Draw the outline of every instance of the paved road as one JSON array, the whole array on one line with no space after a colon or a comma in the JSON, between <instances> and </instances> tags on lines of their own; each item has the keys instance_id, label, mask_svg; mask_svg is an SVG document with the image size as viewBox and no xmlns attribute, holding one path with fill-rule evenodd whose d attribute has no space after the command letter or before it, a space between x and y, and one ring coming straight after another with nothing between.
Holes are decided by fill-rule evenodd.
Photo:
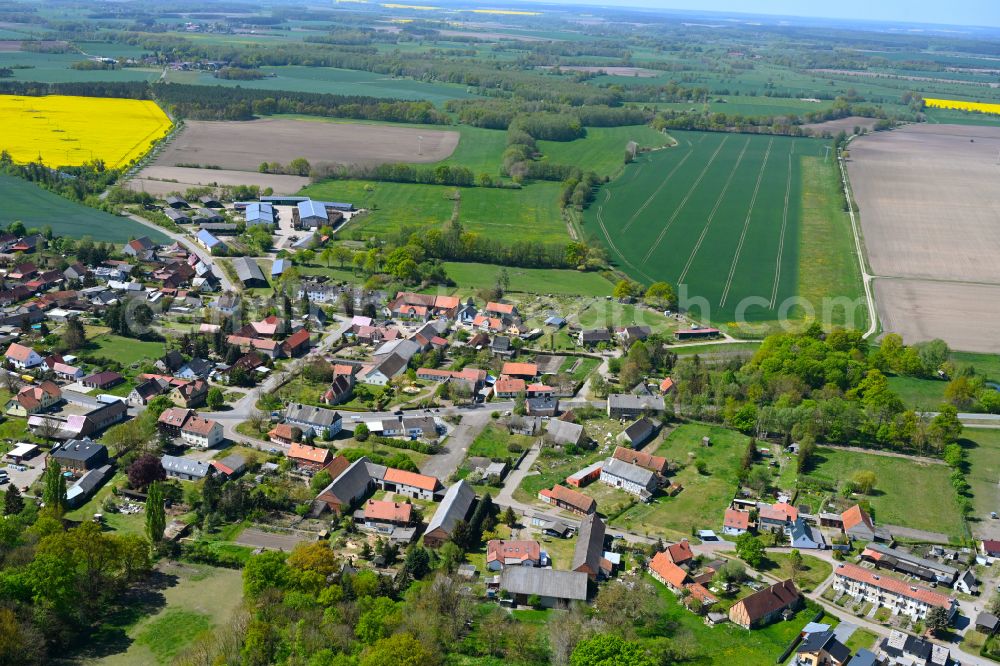
<instances>
[{"instance_id":1,"label":"paved road","mask_svg":"<svg viewBox=\"0 0 1000 666\"><path fill-rule=\"evenodd\" d=\"M226 274L216 264L214 259L210 253L196 244L190 237L167 230L135 214L127 214L128 218L136 222L168 237L199 257L203 262L211 266L215 275L219 280L223 291L233 291L237 290Z\"/></svg>"},{"instance_id":2,"label":"paved road","mask_svg":"<svg viewBox=\"0 0 1000 666\"><path fill-rule=\"evenodd\" d=\"M823 606L825 611L843 621L853 623L874 633L879 636L888 636L892 629L864 618L860 618L848 611L833 604L822 598L822 594L833 583L834 575L832 572L824 581L817 585L813 591L805 595ZM962 615L969 619L970 625L954 632L958 639L953 642L934 640L934 642L948 647L952 652L952 657L960 660L963 665L984 666L997 663L976 655L966 653L960 649L959 644L966 629L971 629L976 616L986 600L968 601L959 598L959 608ZM807 551L808 555L827 561L836 569L839 562L833 558L832 551ZM790 553L791 548L768 548L768 552ZM764 573L765 578L777 581L778 579ZM986 579L982 584L988 589ZM699 547L692 547L696 552Z\"/></svg>"}]
</instances>

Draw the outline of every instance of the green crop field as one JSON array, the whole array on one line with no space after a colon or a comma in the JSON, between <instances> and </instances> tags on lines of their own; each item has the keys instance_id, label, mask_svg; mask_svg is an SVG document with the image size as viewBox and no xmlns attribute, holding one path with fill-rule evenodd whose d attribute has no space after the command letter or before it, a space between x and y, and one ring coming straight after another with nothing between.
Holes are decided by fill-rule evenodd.
<instances>
[{"instance_id":1,"label":"green crop field","mask_svg":"<svg viewBox=\"0 0 1000 666\"><path fill-rule=\"evenodd\" d=\"M678 146L640 156L623 174L602 190L584 216L586 233L608 246L610 258L625 272L643 284L663 279L687 289L688 308L695 316L721 323L734 321L739 313L746 322L773 321L786 301L799 293L799 251L803 198L802 157L822 155L825 143L814 139L689 132L672 132Z\"/></svg>"},{"instance_id":2,"label":"green crop field","mask_svg":"<svg viewBox=\"0 0 1000 666\"><path fill-rule=\"evenodd\" d=\"M0 225L5 226L16 220L20 220L29 228L50 226L54 234L80 238L87 236L97 241L126 242L130 239L145 235L154 240L166 241L167 237L126 218L116 216L78 204L18 178L0 175L0 197L5 203L0 212Z\"/></svg>"},{"instance_id":3,"label":"green crop field","mask_svg":"<svg viewBox=\"0 0 1000 666\"><path fill-rule=\"evenodd\" d=\"M509 292L516 292L577 295L582 296L608 296L612 291L614 286L597 272L583 272L567 269L539 269L508 267L506 269L510 281ZM497 276L502 267L496 265L476 263L445 262L445 268L449 277L457 283L461 294L463 290L489 288L496 286Z\"/></svg>"},{"instance_id":4,"label":"green crop field","mask_svg":"<svg viewBox=\"0 0 1000 666\"><path fill-rule=\"evenodd\" d=\"M86 56L78 53L55 54L13 51L0 53L0 67L14 67L12 79L24 81L35 81L49 83L97 81L151 81L160 75L160 69L126 68L114 70L77 70L70 68L73 63L87 60Z\"/></svg>"},{"instance_id":5,"label":"green crop field","mask_svg":"<svg viewBox=\"0 0 1000 666\"><path fill-rule=\"evenodd\" d=\"M474 97L464 86L441 83L431 83L362 71L320 67L294 66L261 67L266 78L254 80L230 80L215 78L211 73L192 71L168 71L167 81L188 84L234 86L257 89L367 96L371 97L429 101L435 104L441 104L447 100Z\"/></svg>"},{"instance_id":6,"label":"green crop field","mask_svg":"<svg viewBox=\"0 0 1000 666\"><path fill-rule=\"evenodd\" d=\"M305 187L300 194L328 200L345 200L372 211L346 227L344 232L349 236L388 235L404 225L419 228L438 228L456 213L465 230L481 233L508 242L523 240L543 242L563 242L569 239L558 205L559 183L533 183L520 189L470 188L403 183L359 181L327 181Z\"/></svg>"}]
</instances>

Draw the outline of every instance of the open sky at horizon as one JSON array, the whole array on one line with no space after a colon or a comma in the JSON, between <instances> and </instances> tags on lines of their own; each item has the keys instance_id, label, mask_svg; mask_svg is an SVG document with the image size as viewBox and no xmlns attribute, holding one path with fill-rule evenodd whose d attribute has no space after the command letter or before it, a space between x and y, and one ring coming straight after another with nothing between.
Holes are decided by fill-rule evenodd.
<instances>
[{"instance_id":1,"label":"open sky at horizon","mask_svg":"<svg viewBox=\"0 0 1000 666\"><path fill-rule=\"evenodd\" d=\"M1000 3L995 0L956 0L946 3L906 0L841 0L831 3L805 2L798 0L682 0L623 0L619 2L609 2L598 0L546 0L556 4L583 4L610 7L618 6L668 10L724 12L811 18L819 18L931 24L977 27L1000 27Z\"/></svg>"}]
</instances>

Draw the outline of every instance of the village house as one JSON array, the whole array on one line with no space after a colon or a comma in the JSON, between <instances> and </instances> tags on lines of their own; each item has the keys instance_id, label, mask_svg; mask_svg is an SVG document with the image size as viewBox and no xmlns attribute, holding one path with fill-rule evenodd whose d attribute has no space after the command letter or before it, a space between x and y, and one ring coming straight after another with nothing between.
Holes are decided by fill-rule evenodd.
<instances>
[{"instance_id":1,"label":"village house","mask_svg":"<svg viewBox=\"0 0 1000 666\"><path fill-rule=\"evenodd\" d=\"M724 515L723 534L730 536L736 536L748 532L750 528L750 512L731 508L727 508Z\"/></svg>"},{"instance_id":2,"label":"village house","mask_svg":"<svg viewBox=\"0 0 1000 666\"><path fill-rule=\"evenodd\" d=\"M56 375L61 379L68 381L75 381L84 377L84 371L78 367L72 366L65 363L58 362L53 364L52 371Z\"/></svg>"},{"instance_id":3,"label":"village house","mask_svg":"<svg viewBox=\"0 0 1000 666\"><path fill-rule=\"evenodd\" d=\"M547 417L555 417L558 413L559 399L550 397L529 397L524 400L525 413L532 416Z\"/></svg>"},{"instance_id":4,"label":"village house","mask_svg":"<svg viewBox=\"0 0 1000 666\"><path fill-rule=\"evenodd\" d=\"M520 316L515 305L506 303L492 302L488 302L483 311L489 316L499 318L506 323L515 319Z\"/></svg>"},{"instance_id":5,"label":"village house","mask_svg":"<svg viewBox=\"0 0 1000 666\"><path fill-rule=\"evenodd\" d=\"M610 394L607 401L607 412L609 417L619 419L623 418L634 419L649 414L662 413L666 407L662 396L648 395Z\"/></svg>"},{"instance_id":6,"label":"village house","mask_svg":"<svg viewBox=\"0 0 1000 666\"><path fill-rule=\"evenodd\" d=\"M43 364L43 358L31 348L17 343L11 343L5 353L6 360L14 367L22 370L35 368Z\"/></svg>"},{"instance_id":7,"label":"village house","mask_svg":"<svg viewBox=\"0 0 1000 666\"><path fill-rule=\"evenodd\" d=\"M548 421L546 428L546 439L554 444L563 446L570 445L579 445L584 438L584 428L582 425L557 419L553 419Z\"/></svg>"},{"instance_id":8,"label":"village house","mask_svg":"<svg viewBox=\"0 0 1000 666\"><path fill-rule=\"evenodd\" d=\"M835 570L833 587L836 592L849 595L857 602L866 602L889 609L893 615L903 614L915 622L924 619L933 607L944 608L950 618L957 610L957 601L929 588L911 583L849 563L841 563Z\"/></svg>"},{"instance_id":9,"label":"village house","mask_svg":"<svg viewBox=\"0 0 1000 666\"><path fill-rule=\"evenodd\" d=\"M525 381L519 378L505 377L501 376L494 384L494 392L497 398L513 398L525 393L526 385Z\"/></svg>"},{"instance_id":10,"label":"village house","mask_svg":"<svg viewBox=\"0 0 1000 666\"><path fill-rule=\"evenodd\" d=\"M543 489L539 491L538 496L545 503L552 504L561 509L583 516L594 513L596 509L596 503L594 499L588 496L556 483L552 489Z\"/></svg>"},{"instance_id":11,"label":"village house","mask_svg":"<svg viewBox=\"0 0 1000 666\"><path fill-rule=\"evenodd\" d=\"M615 450L612 458L634 465L644 468L662 476L667 474L669 464L666 458L661 456L656 456L643 452L619 446Z\"/></svg>"},{"instance_id":12,"label":"village house","mask_svg":"<svg viewBox=\"0 0 1000 666\"><path fill-rule=\"evenodd\" d=\"M907 634L898 630L892 630L887 638L882 639L877 648L878 663L888 666L948 666L952 663L949 649L945 646L933 643L929 640Z\"/></svg>"},{"instance_id":13,"label":"village house","mask_svg":"<svg viewBox=\"0 0 1000 666\"><path fill-rule=\"evenodd\" d=\"M585 573L530 567L505 567L499 575L499 588L509 594L516 605L527 605L530 600L537 599L539 605L544 608L567 608L572 602L586 602L588 595L588 577Z\"/></svg>"},{"instance_id":14,"label":"village house","mask_svg":"<svg viewBox=\"0 0 1000 666\"><path fill-rule=\"evenodd\" d=\"M636 342L646 340L652 333L650 326L627 326L625 327L617 328L615 332L617 337L625 348L629 348Z\"/></svg>"},{"instance_id":15,"label":"village house","mask_svg":"<svg viewBox=\"0 0 1000 666\"><path fill-rule=\"evenodd\" d=\"M530 540L508 540L492 539L487 544L486 567L492 571L499 571L506 567L513 566L520 566L535 567L544 566L540 545L538 541Z\"/></svg>"},{"instance_id":16,"label":"village house","mask_svg":"<svg viewBox=\"0 0 1000 666\"><path fill-rule=\"evenodd\" d=\"M800 666L846 666L851 656L851 650L837 639L832 629L807 633L796 650L796 663Z\"/></svg>"},{"instance_id":17,"label":"village house","mask_svg":"<svg viewBox=\"0 0 1000 666\"><path fill-rule=\"evenodd\" d=\"M457 523L466 519L476 498L475 492L470 485L463 480L459 480L447 490L438 507L428 524L424 534L424 545L429 548L439 548L449 540Z\"/></svg>"},{"instance_id":18,"label":"village house","mask_svg":"<svg viewBox=\"0 0 1000 666\"><path fill-rule=\"evenodd\" d=\"M44 381L37 385L28 385L21 388L15 396L9 399L6 405L6 414L13 416L27 417L47 410L62 400L62 391L56 384L50 381Z\"/></svg>"},{"instance_id":19,"label":"village house","mask_svg":"<svg viewBox=\"0 0 1000 666\"><path fill-rule=\"evenodd\" d=\"M321 402L330 406L341 404L350 400L353 393L354 383L354 374L335 374L328 388L321 397Z\"/></svg>"},{"instance_id":20,"label":"village house","mask_svg":"<svg viewBox=\"0 0 1000 666\"><path fill-rule=\"evenodd\" d=\"M269 442L283 446L289 446L302 438L302 429L287 423L276 424L267 434Z\"/></svg>"},{"instance_id":21,"label":"village house","mask_svg":"<svg viewBox=\"0 0 1000 666\"><path fill-rule=\"evenodd\" d=\"M50 453L50 457L60 464L62 468L81 473L98 468L108 463L109 458L107 448L103 445L88 439L81 440L70 440L53 447Z\"/></svg>"},{"instance_id":22,"label":"village house","mask_svg":"<svg viewBox=\"0 0 1000 666\"><path fill-rule=\"evenodd\" d=\"M325 466L331 459L332 455L329 449L314 447L296 442L292 442L286 456L298 470L317 471Z\"/></svg>"},{"instance_id":23,"label":"village house","mask_svg":"<svg viewBox=\"0 0 1000 666\"><path fill-rule=\"evenodd\" d=\"M693 561L694 556L689 543L687 539L683 539L676 543L669 545L663 552L668 561L679 566L686 567Z\"/></svg>"},{"instance_id":24,"label":"village house","mask_svg":"<svg viewBox=\"0 0 1000 666\"><path fill-rule=\"evenodd\" d=\"M640 418L628 426L623 432L618 435L617 440L630 448L637 449L653 438L656 433L656 426L652 421L646 418Z\"/></svg>"},{"instance_id":25,"label":"village house","mask_svg":"<svg viewBox=\"0 0 1000 666\"><path fill-rule=\"evenodd\" d=\"M190 416L183 425L180 430L182 440L189 445L200 448L211 448L221 443L223 439L223 427L219 422L197 416Z\"/></svg>"},{"instance_id":26,"label":"village house","mask_svg":"<svg viewBox=\"0 0 1000 666\"><path fill-rule=\"evenodd\" d=\"M396 353L392 353L378 360L376 364L358 374L359 378L363 383L378 386L385 386L393 379L406 371L408 360L402 356Z\"/></svg>"},{"instance_id":27,"label":"village house","mask_svg":"<svg viewBox=\"0 0 1000 666\"><path fill-rule=\"evenodd\" d=\"M404 495L415 499L434 500L440 497L443 487L438 479L434 477L393 468L387 468L383 476L376 480L383 489L387 491Z\"/></svg>"},{"instance_id":28,"label":"village house","mask_svg":"<svg viewBox=\"0 0 1000 666\"><path fill-rule=\"evenodd\" d=\"M611 565L603 558L606 528L602 519L595 513L590 513L581 521L578 538L571 566L572 571L584 573L592 580L611 575Z\"/></svg>"},{"instance_id":29,"label":"village house","mask_svg":"<svg viewBox=\"0 0 1000 666\"><path fill-rule=\"evenodd\" d=\"M538 366L533 363L514 362L508 361L503 364L501 372L501 377L510 377L519 378L527 381L535 378L538 374Z\"/></svg>"},{"instance_id":30,"label":"village house","mask_svg":"<svg viewBox=\"0 0 1000 666\"><path fill-rule=\"evenodd\" d=\"M671 561L664 550L656 553L653 558L649 561L648 568L651 576L676 594L680 594L683 590L685 585L688 580L688 572Z\"/></svg>"},{"instance_id":31,"label":"village house","mask_svg":"<svg viewBox=\"0 0 1000 666\"><path fill-rule=\"evenodd\" d=\"M226 479L236 478L246 470L247 464L246 458L238 454L232 454L221 459L213 460L209 463L216 471Z\"/></svg>"},{"instance_id":32,"label":"village house","mask_svg":"<svg viewBox=\"0 0 1000 666\"><path fill-rule=\"evenodd\" d=\"M162 379L152 378L136 384L126 399L128 403L136 406L147 405L150 400L162 394L169 388L170 384Z\"/></svg>"},{"instance_id":33,"label":"village house","mask_svg":"<svg viewBox=\"0 0 1000 666\"><path fill-rule=\"evenodd\" d=\"M310 348L310 332L303 328L296 331L282 342L282 351L284 355L289 358L297 358L307 353Z\"/></svg>"},{"instance_id":34,"label":"village house","mask_svg":"<svg viewBox=\"0 0 1000 666\"><path fill-rule=\"evenodd\" d=\"M342 515L365 498L375 485L374 481L369 473L367 466L369 462L367 458L363 457L352 463L338 475L334 476L333 481L319 493L314 503L312 515L317 516L327 509L338 515Z\"/></svg>"},{"instance_id":35,"label":"village house","mask_svg":"<svg viewBox=\"0 0 1000 666\"><path fill-rule=\"evenodd\" d=\"M578 335L578 344L583 347L592 348L602 343L610 343L612 339L611 333L604 327L599 329L589 329L581 330Z\"/></svg>"},{"instance_id":36,"label":"village house","mask_svg":"<svg viewBox=\"0 0 1000 666\"><path fill-rule=\"evenodd\" d=\"M181 429L189 418L195 413L194 410L176 407L172 407L163 411L157 421L157 429L167 437L175 438L181 436Z\"/></svg>"},{"instance_id":37,"label":"village house","mask_svg":"<svg viewBox=\"0 0 1000 666\"><path fill-rule=\"evenodd\" d=\"M141 261L146 261L153 258L156 245L148 237L144 236L140 238L132 240L125 244L122 249L122 254L126 256L133 257Z\"/></svg>"},{"instance_id":38,"label":"village house","mask_svg":"<svg viewBox=\"0 0 1000 666\"><path fill-rule=\"evenodd\" d=\"M198 481L205 478L213 473L215 469L212 465L205 461L168 455L161 456L161 463L165 471L168 478L186 481Z\"/></svg>"},{"instance_id":39,"label":"village house","mask_svg":"<svg viewBox=\"0 0 1000 666\"><path fill-rule=\"evenodd\" d=\"M799 517L797 508L786 503L778 503L771 505L761 502L758 506L758 525L759 529L765 530L775 533L790 534L792 525L798 521Z\"/></svg>"},{"instance_id":40,"label":"village house","mask_svg":"<svg viewBox=\"0 0 1000 666\"><path fill-rule=\"evenodd\" d=\"M310 428L318 438L329 440L342 430L342 417L338 412L318 407L295 403L287 405L284 414L285 423L298 426L305 432Z\"/></svg>"},{"instance_id":41,"label":"village house","mask_svg":"<svg viewBox=\"0 0 1000 666\"><path fill-rule=\"evenodd\" d=\"M393 541L410 542L415 535L415 530L410 526L413 522L413 504L370 499L365 502L363 507L354 512L354 522L360 524L365 529L373 531L381 535L390 537Z\"/></svg>"},{"instance_id":42,"label":"village house","mask_svg":"<svg viewBox=\"0 0 1000 666\"><path fill-rule=\"evenodd\" d=\"M729 619L734 624L748 630L760 627L770 623L787 612L791 613L801 605L802 597L790 579L772 585L756 592L735 603L728 612Z\"/></svg>"},{"instance_id":43,"label":"village house","mask_svg":"<svg viewBox=\"0 0 1000 666\"><path fill-rule=\"evenodd\" d=\"M601 482L637 496L643 501L649 501L658 486L658 482L656 474L647 469L623 461L613 457L606 460L602 467L599 478Z\"/></svg>"},{"instance_id":44,"label":"village house","mask_svg":"<svg viewBox=\"0 0 1000 666\"><path fill-rule=\"evenodd\" d=\"M201 379L197 379L177 386L170 391L169 396L172 403L180 407L195 408L204 404L206 399L209 388L207 382Z\"/></svg>"},{"instance_id":45,"label":"village house","mask_svg":"<svg viewBox=\"0 0 1000 666\"><path fill-rule=\"evenodd\" d=\"M862 552L861 558L866 561L874 563L877 568L894 570L909 575L918 577L924 580L951 586L959 573L958 569L931 559L920 557L908 551L889 547L879 543L870 542Z\"/></svg>"}]
</instances>

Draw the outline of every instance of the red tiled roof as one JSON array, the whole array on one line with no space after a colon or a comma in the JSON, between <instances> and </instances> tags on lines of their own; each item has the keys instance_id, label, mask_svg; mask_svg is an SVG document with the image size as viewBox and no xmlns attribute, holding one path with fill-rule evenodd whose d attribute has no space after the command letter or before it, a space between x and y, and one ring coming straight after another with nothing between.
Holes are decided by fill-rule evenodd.
<instances>
[{"instance_id":1,"label":"red tiled roof","mask_svg":"<svg viewBox=\"0 0 1000 666\"><path fill-rule=\"evenodd\" d=\"M700 601L703 605L707 605L717 603L718 599L707 589L701 584L696 582L685 585L685 587L690 593L692 597Z\"/></svg>"},{"instance_id":2,"label":"red tiled roof","mask_svg":"<svg viewBox=\"0 0 1000 666\"><path fill-rule=\"evenodd\" d=\"M675 384L673 380L669 376L661 381L660 385L660 389L662 393L668 393L673 389Z\"/></svg>"},{"instance_id":3,"label":"red tiled roof","mask_svg":"<svg viewBox=\"0 0 1000 666\"><path fill-rule=\"evenodd\" d=\"M863 523L870 528L872 528L871 518L861 509L859 505L854 505L842 513L841 517L843 524L843 529L846 531L856 526L861 523Z\"/></svg>"},{"instance_id":4,"label":"red tiled roof","mask_svg":"<svg viewBox=\"0 0 1000 666\"><path fill-rule=\"evenodd\" d=\"M364 519L369 520L387 521L405 523L410 522L412 514L412 505L408 503L401 503L377 500L368 500L365 505L364 510Z\"/></svg>"},{"instance_id":5,"label":"red tiled roof","mask_svg":"<svg viewBox=\"0 0 1000 666\"><path fill-rule=\"evenodd\" d=\"M682 587L688 576L688 573L673 562L669 558L665 550L657 553L649 563L649 569L671 585L678 588Z\"/></svg>"},{"instance_id":6,"label":"red tiled roof","mask_svg":"<svg viewBox=\"0 0 1000 666\"><path fill-rule=\"evenodd\" d=\"M501 371L501 375L528 377L535 377L538 373L537 365L533 363L509 362L505 362Z\"/></svg>"},{"instance_id":7,"label":"red tiled roof","mask_svg":"<svg viewBox=\"0 0 1000 666\"><path fill-rule=\"evenodd\" d=\"M297 443L292 443L286 457L295 458L312 462L326 464L330 455L330 450Z\"/></svg>"},{"instance_id":8,"label":"red tiled roof","mask_svg":"<svg viewBox=\"0 0 1000 666\"><path fill-rule=\"evenodd\" d=\"M504 314L512 314L514 309L514 305L505 303L488 302L485 309L488 312L494 312Z\"/></svg>"},{"instance_id":9,"label":"red tiled roof","mask_svg":"<svg viewBox=\"0 0 1000 666\"><path fill-rule=\"evenodd\" d=\"M520 393L525 391L525 381L519 378L505 377L500 377L495 384L494 390L497 394L506 393Z\"/></svg>"},{"instance_id":10,"label":"red tiled roof","mask_svg":"<svg viewBox=\"0 0 1000 666\"><path fill-rule=\"evenodd\" d=\"M777 503L770 506L764 506L760 508L759 513L760 518L764 518L779 521L788 521L795 522L798 516L798 512L796 508L786 503Z\"/></svg>"},{"instance_id":11,"label":"red tiled roof","mask_svg":"<svg viewBox=\"0 0 1000 666\"><path fill-rule=\"evenodd\" d=\"M986 554L1000 554L1000 541L994 540L983 540L983 547Z\"/></svg>"},{"instance_id":12,"label":"red tiled roof","mask_svg":"<svg viewBox=\"0 0 1000 666\"><path fill-rule=\"evenodd\" d=\"M292 441L293 437L293 428L295 427L290 424L282 423L274 426L268 433L269 438L275 438Z\"/></svg>"},{"instance_id":13,"label":"red tiled roof","mask_svg":"<svg viewBox=\"0 0 1000 666\"><path fill-rule=\"evenodd\" d=\"M11 343L6 352L5 356L12 359L23 362L27 360L33 350L29 347L15 343Z\"/></svg>"},{"instance_id":14,"label":"red tiled roof","mask_svg":"<svg viewBox=\"0 0 1000 666\"><path fill-rule=\"evenodd\" d=\"M868 584L891 593L931 605L948 609L951 605L951 600L946 596L923 586L912 585L908 583L850 563L844 563L839 565L835 571L835 575Z\"/></svg>"},{"instance_id":15,"label":"red tiled roof","mask_svg":"<svg viewBox=\"0 0 1000 666\"><path fill-rule=\"evenodd\" d=\"M594 499L588 496L561 485L557 484L551 489L544 489L539 492L540 495L562 502L578 509L581 511L589 513L594 507L596 503Z\"/></svg>"},{"instance_id":16,"label":"red tiled roof","mask_svg":"<svg viewBox=\"0 0 1000 666\"><path fill-rule=\"evenodd\" d=\"M182 427L182 431L192 433L198 435L207 437L215 426L217 422L213 420L197 416L192 416Z\"/></svg>"},{"instance_id":17,"label":"red tiled roof","mask_svg":"<svg viewBox=\"0 0 1000 666\"><path fill-rule=\"evenodd\" d=\"M308 342L310 338L310 334L308 330L304 329L300 329L284 340L283 347L288 350L293 350Z\"/></svg>"},{"instance_id":18,"label":"red tiled roof","mask_svg":"<svg viewBox=\"0 0 1000 666\"><path fill-rule=\"evenodd\" d=\"M671 545L664 551L669 559L675 564L680 564L693 559L693 554L688 541L685 539L677 543Z\"/></svg>"},{"instance_id":19,"label":"red tiled roof","mask_svg":"<svg viewBox=\"0 0 1000 666\"><path fill-rule=\"evenodd\" d=\"M666 469L667 461L665 457L656 456L643 452L619 446L614 451L613 457L624 462L639 466L649 470L662 473Z\"/></svg>"},{"instance_id":20,"label":"red tiled roof","mask_svg":"<svg viewBox=\"0 0 1000 666\"><path fill-rule=\"evenodd\" d=\"M432 491L437 490L441 485L439 480L434 477L388 467L383 479L391 483L410 486Z\"/></svg>"},{"instance_id":21,"label":"red tiled roof","mask_svg":"<svg viewBox=\"0 0 1000 666\"><path fill-rule=\"evenodd\" d=\"M496 539L488 541L486 562L499 561L503 563L510 560L518 560L522 562L529 560L537 562L540 558L540 544L533 540L514 540L508 541Z\"/></svg>"},{"instance_id":22,"label":"red tiled roof","mask_svg":"<svg viewBox=\"0 0 1000 666\"><path fill-rule=\"evenodd\" d=\"M172 407L163 411L158 419L158 423L165 425L180 427L184 425L189 416L192 414L192 410L178 407Z\"/></svg>"},{"instance_id":23,"label":"red tiled roof","mask_svg":"<svg viewBox=\"0 0 1000 666\"><path fill-rule=\"evenodd\" d=\"M749 520L750 516L749 512L730 508L725 511L724 523L724 527L729 528L746 530L749 526Z\"/></svg>"}]
</instances>

